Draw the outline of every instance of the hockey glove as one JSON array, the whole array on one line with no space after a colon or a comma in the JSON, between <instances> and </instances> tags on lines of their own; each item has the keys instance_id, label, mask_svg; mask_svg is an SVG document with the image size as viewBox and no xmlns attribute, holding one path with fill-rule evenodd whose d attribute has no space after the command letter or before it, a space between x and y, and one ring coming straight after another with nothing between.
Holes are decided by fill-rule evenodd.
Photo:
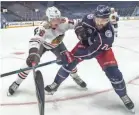
<instances>
[{"instance_id":1,"label":"hockey glove","mask_svg":"<svg viewBox=\"0 0 139 115\"><path fill-rule=\"evenodd\" d=\"M78 38L81 42L83 45L88 47L89 46L88 41L87 33L84 28L85 27L79 26L75 28L75 32L78 37Z\"/></svg>"},{"instance_id":2,"label":"hockey glove","mask_svg":"<svg viewBox=\"0 0 139 115\"><path fill-rule=\"evenodd\" d=\"M37 48L31 48L29 52L29 56L27 58L26 62L29 67L32 67L32 63L35 62L36 64L37 66L40 61L40 56L38 52L37 54L38 50Z\"/></svg>"},{"instance_id":3,"label":"hockey glove","mask_svg":"<svg viewBox=\"0 0 139 115\"><path fill-rule=\"evenodd\" d=\"M84 28L85 27L79 26L75 28L75 32L78 37L81 41L83 40L87 40L87 35Z\"/></svg>"}]
</instances>

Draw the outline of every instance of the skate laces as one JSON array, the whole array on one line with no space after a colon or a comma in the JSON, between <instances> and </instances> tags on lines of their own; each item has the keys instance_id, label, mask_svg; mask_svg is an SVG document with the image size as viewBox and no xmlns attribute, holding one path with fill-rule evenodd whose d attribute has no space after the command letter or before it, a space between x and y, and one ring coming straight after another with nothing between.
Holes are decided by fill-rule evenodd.
<instances>
[{"instance_id":1,"label":"skate laces","mask_svg":"<svg viewBox=\"0 0 139 115\"><path fill-rule=\"evenodd\" d=\"M72 78L76 81L76 82L81 83L83 82L81 78L78 76Z\"/></svg>"},{"instance_id":2,"label":"skate laces","mask_svg":"<svg viewBox=\"0 0 139 115\"><path fill-rule=\"evenodd\" d=\"M130 102L131 102L130 98L126 95L122 97L123 102L126 104Z\"/></svg>"},{"instance_id":3,"label":"skate laces","mask_svg":"<svg viewBox=\"0 0 139 115\"><path fill-rule=\"evenodd\" d=\"M57 85L57 83L54 82L50 85L48 86L52 89L54 89Z\"/></svg>"},{"instance_id":4,"label":"skate laces","mask_svg":"<svg viewBox=\"0 0 139 115\"><path fill-rule=\"evenodd\" d=\"M14 91L17 89L19 85L15 82L14 82L11 87Z\"/></svg>"}]
</instances>

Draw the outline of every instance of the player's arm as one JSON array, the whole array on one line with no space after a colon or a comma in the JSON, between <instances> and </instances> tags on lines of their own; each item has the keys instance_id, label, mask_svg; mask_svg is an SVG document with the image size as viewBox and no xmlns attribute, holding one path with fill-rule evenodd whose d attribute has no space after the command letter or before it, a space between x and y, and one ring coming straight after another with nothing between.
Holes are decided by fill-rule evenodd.
<instances>
[{"instance_id":1,"label":"player's arm","mask_svg":"<svg viewBox=\"0 0 139 115\"><path fill-rule=\"evenodd\" d=\"M35 62L37 65L39 63L40 59L39 51L41 43L43 42L45 34L45 28L41 26L42 27L39 27L35 29L33 38L31 38L31 40L29 42L29 55L26 61L28 66L32 67L30 66L32 66L32 62Z\"/></svg>"},{"instance_id":2,"label":"player's arm","mask_svg":"<svg viewBox=\"0 0 139 115\"><path fill-rule=\"evenodd\" d=\"M83 45L86 46L88 51L87 50L88 54L86 55L93 57L91 56L96 56L100 51L107 50L111 47L113 42L114 36L114 32L110 30L104 33L105 32L97 32L97 31L92 34L93 35L88 37L86 33L84 28L81 26L79 27L78 27L76 31L78 36L80 39ZM78 29L78 33L77 31Z\"/></svg>"},{"instance_id":3,"label":"player's arm","mask_svg":"<svg viewBox=\"0 0 139 115\"><path fill-rule=\"evenodd\" d=\"M29 42L29 50L34 49L32 48L39 50L41 44L44 40L44 37L46 33L46 31L44 27L40 26L40 27L35 28L34 33L34 35Z\"/></svg>"},{"instance_id":4,"label":"player's arm","mask_svg":"<svg viewBox=\"0 0 139 115\"><path fill-rule=\"evenodd\" d=\"M90 21L91 20L92 22L93 15L85 15L80 23L78 23L78 24L75 28L75 32L78 38L85 46L89 46L90 43L93 42L92 39L88 38L90 37L90 33L88 30L93 31L91 33L95 33L93 35L97 34L96 33L95 29L93 29L95 28L88 24ZM88 20L88 16L90 16L89 18Z\"/></svg>"},{"instance_id":5,"label":"player's arm","mask_svg":"<svg viewBox=\"0 0 139 115\"><path fill-rule=\"evenodd\" d=\"M85 37L83 41L83 38L80 39L82 39L81 42L83 45L83 46L87 47L83 50L85 50L84 53L84 55L80 56L77 57L86 58L88 55L88 58L95 57L101 50L100 49L102 48L103 42L102 38L100 34L101 33L97 33L97 36L92 36L92 39L91 36L86 39Z\"/></svg>"},{"instance_id":6,"label":"player's arm","mask_svg":"<svg viewBox=\"0 0 139 115\"><path fill-rule=\"evenodd\" d=\"M82 44L87 48L87 52L90 52L86 55L91 56L89 55L93 56L91 55L96 55L97 52L100 48L101 50L101 48L103 44L102 38L100 33L96 32L92 35L96 35L94 36L88 36L86 30L82 25L78 25L75 30L75 32Z\"/></svg>"},{"instance_id":7,"label":"player's arm","mask_svg":"<svg viewBox=\"0 0 139 115\"><path fill-rule=\"evenodd\" d=\"M81 21L81 19L67 19L68 27L68 29L74 29Z\"/></svg>"}]
</instances>

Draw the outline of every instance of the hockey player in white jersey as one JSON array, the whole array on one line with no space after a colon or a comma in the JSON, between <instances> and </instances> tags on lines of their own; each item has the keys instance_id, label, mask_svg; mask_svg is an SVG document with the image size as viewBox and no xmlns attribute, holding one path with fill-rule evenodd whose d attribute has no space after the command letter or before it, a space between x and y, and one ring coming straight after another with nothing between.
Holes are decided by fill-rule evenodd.
<instances>
[{"instance_id":1,"label":"hockey player in white jersey","mask_svg":"<svg viewBox=\"0 0 139 115\"><path fill-rule=\"evenodd\" d=\"M111 9L110 21L114 28L115 35L117 38L118 34L118 24L119 18L118 13L114 10L116 9L112 8Z\"/></svg>"},{"instance_id":2,"label":"hockey player in white jersey","mask_svg":"<svg viewBox=\"0 0 139 115\"><path fill-rule=\"evenodd\" d=\"M70 29L74 29L74 28L79 22L79 20L70 20L61 16L61 12L55 7L54 6L52 7L48 7L46 11L46 15L47 21L44 21L41 26L37 27L34 31L34 35L29 42L29 54L26 60L25 66L24 64L23 67L30 67L32 66L32 62L35 62L37 65L40 61L40 59L43 54L47 51L51 51L56 55L57 59L61 60L62 64L64 64L71 63L72 55L70 54L62 41L64 37L65 32ZM18 73L18 75L17 80L12 83L8 90L8 95L13 95L19 86L29 74L30 70L28 71L26 71ZM82 87L86 87L86 83L78 76L77 71L75 68L71 73L70 75L77 84Z\"/></svg>"}]
</instances>

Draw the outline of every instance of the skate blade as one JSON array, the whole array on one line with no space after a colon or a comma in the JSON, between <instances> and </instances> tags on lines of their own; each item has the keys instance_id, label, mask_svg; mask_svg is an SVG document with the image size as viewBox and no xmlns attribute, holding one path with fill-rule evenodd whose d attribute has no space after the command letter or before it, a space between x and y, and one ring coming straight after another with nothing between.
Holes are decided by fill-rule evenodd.
<instances>
[{"instance_id":1,"label":"skate blade","mask_svg":"<svg viewBox=\"0 0 139 115\"><path fill-rule=\"evenodd\" d=\"M135 115L135 109L134 108L128 111L132 112L131 113Z\"/></svg>"},{"instance_id":2,"label":"skate blade","mask_svg":"<svg viewBox=\"0 0 139 115\"><path fill-rule=\"evenodd\" d=\"M130 110L126 108L128 112L129 112L133 115L136 115L135 110L135 108L134 108Z\"/></svg>"},{"instance_id":3,"label":"skate blade","mask_svg":"<svg viewBox=\"0 0 139 115\"><path fill-rule=\"evenodd\" d=\"M88 90L88 88L86 87L80 87L84 90Z\"/></svg>"},{"instance_id":4,"label":"skate blade","mask_svg":"<svg viewBox=\"0 0 139 115\"><path fill-rule=\"evenodd\" d=\"M78 83L74 80L80 88L84 89L87 88L87 85L84 86L79 83Z\"/></svg>"},{"instance_id":5,"label":"skate blade","mask_svg":"<svg viewBox=\"0 0 139 115\"><path fill-rule=\"evenodd\" d=\"M45 91L45 94L48 95L52 95L56 92L49 92Z\"/></svg>"},{"instance_id":6,"label":"skate blade","mask_svg":"<svg viewBox=\"0 0 139 115\"><path fill-rule=\"evenodd\" d=\"M8 91L7 94L8 98L10 96L12 96Z\"/></svg>"}]
</instances>

